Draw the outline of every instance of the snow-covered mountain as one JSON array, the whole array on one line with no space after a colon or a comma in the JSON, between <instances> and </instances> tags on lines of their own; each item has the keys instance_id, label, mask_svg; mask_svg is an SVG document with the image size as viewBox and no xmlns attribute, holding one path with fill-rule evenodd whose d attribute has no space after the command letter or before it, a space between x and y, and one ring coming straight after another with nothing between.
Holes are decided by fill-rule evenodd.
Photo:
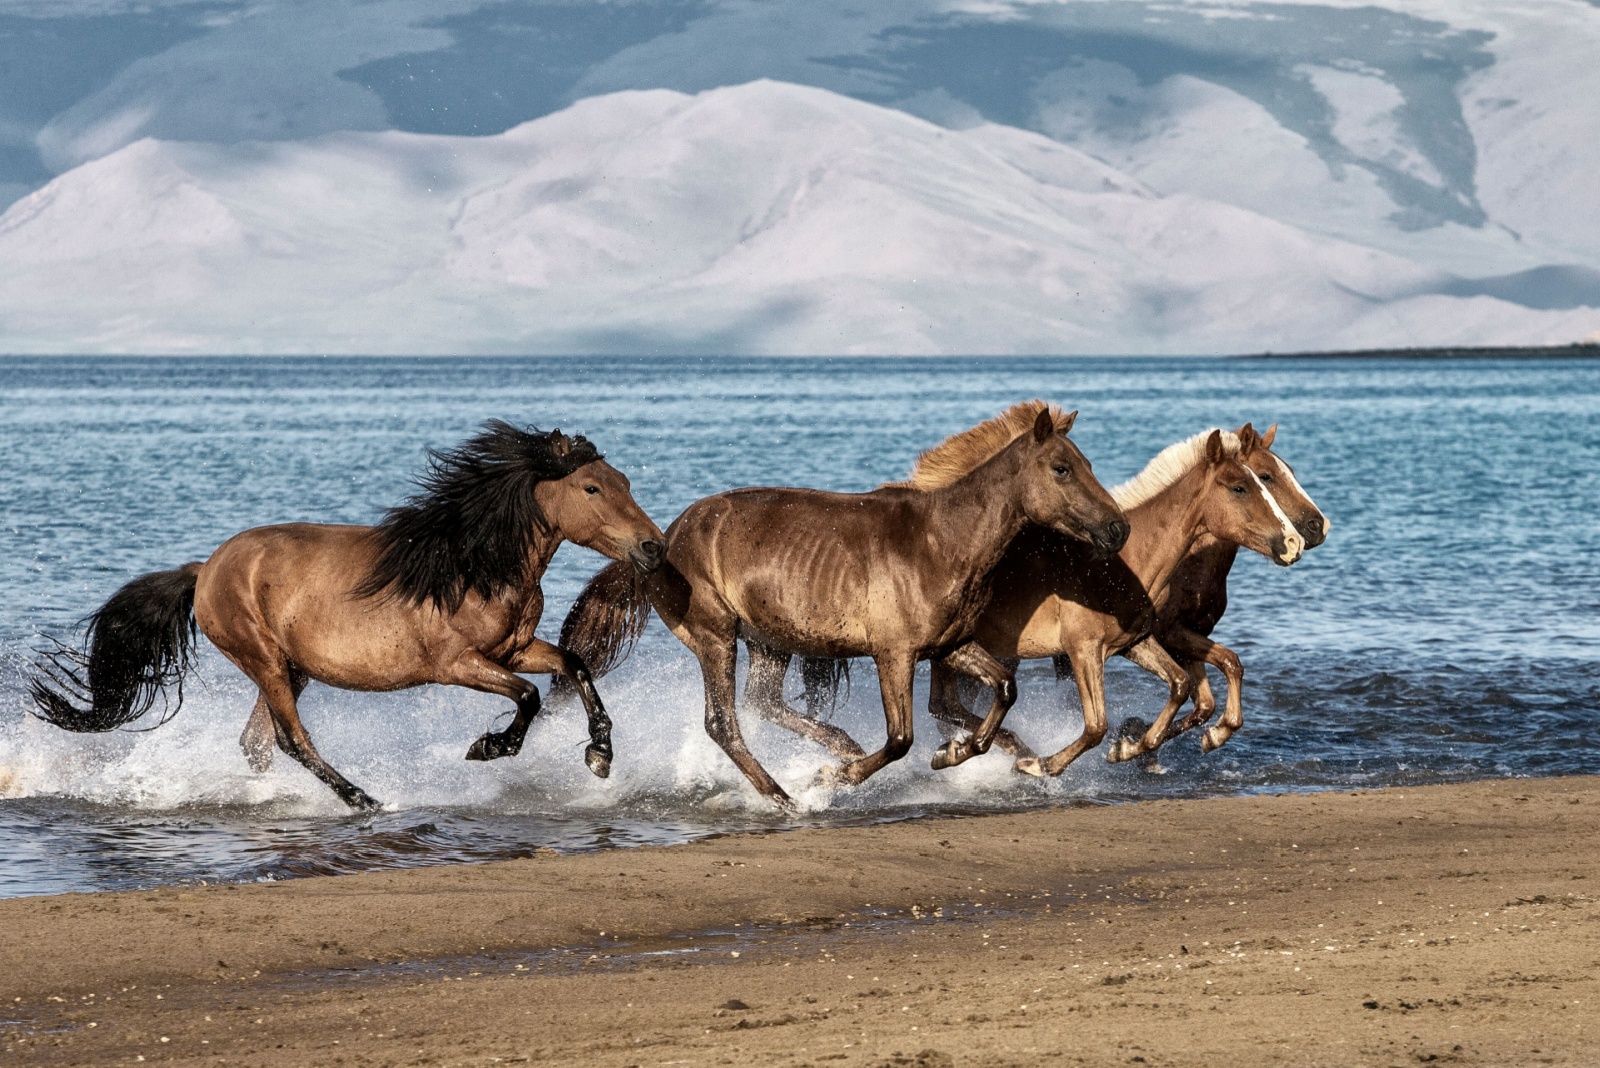
<instances>
[{"instance_id":1,"label":"snow-covered mountain","mask_svg":"<svg viewBox=\"0 0 1600 1068\"><path fill-rule=\"evenodd\" d=\"M1037 2L676 0L274 0L132 3L115 0L13 0L0 14L0 205L17 198L0 220L0 349L11 351L258 351L1187 352L1451 343L1567 342L1600 330L1600 4L1571 0L1268 3L1075 0Z\"/></svg>"}]
</instances>

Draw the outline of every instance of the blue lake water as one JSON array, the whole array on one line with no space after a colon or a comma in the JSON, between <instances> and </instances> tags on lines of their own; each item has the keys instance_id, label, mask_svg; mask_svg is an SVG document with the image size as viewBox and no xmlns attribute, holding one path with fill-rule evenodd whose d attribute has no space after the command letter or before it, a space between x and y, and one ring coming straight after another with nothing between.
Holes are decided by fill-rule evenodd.
<instances>
[{"instance_id":1,"label":"blue lake water","mask_svg":"<svg viewBox=\"0 0 1600 1068\"><path fill-rule=\"evenodd\" d=\"M300 875L680 840L717 831L1243 791L1341 788L1600 771L1600 365L1589 361L1165 360L660 360L0 359L0 896ZM1163 750L1164 776L1090 755L1051 783L1017 777L998 752L942 774L927 767L938 734L924 717L912 755L851 793L805 793L799 820L774 817L704 734L697 665L658 623L630 661L601 685L617 726L614 776L597 781L582 767L583 717L571 710L540 721L519 757L488 764L464 762L465 747L506 710L503 699L439 687L375 696L311 686L301 708L323 755L389 807L377 816L353 817L306 771L282 758L268 774L250 773L236 744L254 689L209 646L179 716L158 731L72 736L26 715L25 674L44 635L62 636L128 578L203 557L240 528L291 520L369 522L406 494L428 446L449 447L490 416L588 434L632 480L637 498L663 527L691 500L736 485L788 483L858 491L902 476L916 452L1018 400L1036 395L1082 409L1074 436L1108 486L1131 476L1162 447L1209 425L1281 424L1277 447L1333 522L1329 540L1290 570L1241 556L1218 635L1247 663L1246 728L1223 750L1204 756L1188 737ZM1041 662L1024 666L1010 725L1041 750L1060 747L1080 728L1074 691ZM753 748L783 783L800 790L826 760L822 752L776 729L746 721ZM548 638L600 557L569 545L546 578ZM1165 689L1120 661L1107 681L1111 719L1158 710ZM866 743L883 738L875 690L864 667L838 721Z\"/></svg>"}]
</instances>

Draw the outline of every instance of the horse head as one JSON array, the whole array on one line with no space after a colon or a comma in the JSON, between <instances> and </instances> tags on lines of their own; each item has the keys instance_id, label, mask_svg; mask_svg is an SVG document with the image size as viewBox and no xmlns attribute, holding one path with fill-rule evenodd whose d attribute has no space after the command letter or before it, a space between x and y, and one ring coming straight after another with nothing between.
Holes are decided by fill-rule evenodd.
<instances>
[{"instance_id":1,"label":"horse head","mask_svg":"<svg viewBox=\"0 0 1600 1068\"><path fill-rule=\"evenodd\" d=\"M666 536L631 496L631 484L624 474L599 457L581 465L563 477L538 483L536 494L539 504L551 527L565 539L594 550L614 560L630 562L641 574L655 571L665 559ZM558 431L551 436L551 448L559 457L571 449L572 441Z\"/></svg>"},{"instance_id":2,"label":"horse head","mask_svg":"<svg viewBox=\"0 0 1600 1068\"><path fill-rule=\"evenodd\" d=\"M1303 538L1307 550L1323 543L1331 524L1298 482L1291 466L1271 450L1278 426L1275 422L1266 432L1256 437L1252 431L1253 447L1241 452L1241 459L1257 476ZM1245 430L1250 429L1250 423L1238 431L1243 444Z\"/></svg>"},{"instance_id":3,"label":"horse head","mask_svg":"<svg viewBox=\"0 0 1600 1068\"><path fill-rule=\"evenodd\" d=\"M1016 446L1023 449L1021 503L1029 521L1091 544L1099 556L1112 556L1125 545L1131 528L1125 515L1094 475L1089 461L1067 436L1078 412L1055 419L1048 409L1041 408L1030 433L1019 438Z\"/></svg>"},{"instance_id":4,"label":"horse head","mask_svg":"<svg viewBox=\"0 0 1600 1068\"><path fill-rule=\"evenodd\" d=\"M1285 567L1299 559L1305 549L1305 540L1244 458L1260 448L1260 436L1247 424L1238 432L1239 446L1237 453L1231 453L1220 430L1213 430L1206 440L1205 459L1207 480L1201 498L1202 521L1206 530L1219 539L1232 542L1260 553Z\"/></svg>"}]
</instances>

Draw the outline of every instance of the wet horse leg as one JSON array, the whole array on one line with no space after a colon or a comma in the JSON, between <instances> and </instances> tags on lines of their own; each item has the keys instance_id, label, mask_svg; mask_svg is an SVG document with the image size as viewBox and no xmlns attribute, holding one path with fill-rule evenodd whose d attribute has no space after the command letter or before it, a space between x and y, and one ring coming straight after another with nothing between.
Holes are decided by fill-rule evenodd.
<instances>
[{"instance_id":1,"label":"wet horse leg","mask_svg":"<svg viewBox=\"0 0 1600 1068\"><path fill-rule=\"evenodd\" d=\"M857 759L865 755L864 749L843 729L802 714L788 705L783 696L783 684L792 655L759 644L747 642L750 659L750 667L745 690L745 705L764 719L783 727L822 746L832 755L841 760Z\"/></svg>"},{"instance_id":2,"label":"wet horse leg","mask_svg":"<svg viewBox=\"0 0 1600 1068\"><path fill-rule=\"evenodd\" d=\"M1077 758L1100 743L1106 731L1106 721L1103 686L1104 672L1104 652L1082 653L1071 657L1074 676L1078 686L1083 715L1084 727L1080 737L1061 750L1043 760L1042 767L1045 773L1051 776L1058 776Z\"/></svg>"},{"instance_id":3,"label":"wet horse leg","mask_svg":"<svg viewBox=\"0 0 1600 1068\"><path fill-rule=\"evenodd\" d=\"M1192 686L1190 676L1153 637L1147 637L1123 653L1126 657L1164 680L1169 685L1169 698L1154 723L1144 729L1141 736L1134 736L1131 727L1144 725L1136 718L1130 717L1107 753L1108 761L1114 763L1125 761L1155 751L1167 738L1173 719L1189 698Z\"/></svg>"},{"instance_id":4,"label":"wet horse leg","mask_svg":"<svg viewBox=\"0 0 1600 1068\"><path fill-rule=\"evenodd\" d=\"M540 639L535 639L512 655L506 667L510 672L524 674L550 674L566 679L582 700L588 719L590 742L585 751L585 763L596 776L606 778L609 774L613 753L610 737L612 724L593 684L590 672L580 657L570 651ZM519 752L531 723L541 707L537 689L531 686L527 700L520 699L512 722L502 731L485 733L469 748L467 759L485 760L515 755Z\"/></svg>"},{"instance_id":5,"label":"wet horse leg","mask_svg":"<svg viewBox=\"0 0 1600 1068\"><path fill-rule=\"evenodd\" d=\"M265 695L258 690L258 696L239 742L251 769L257 773L264 773L271 768L276 740L272 716ZM290 682L293 696L298 699L308 683L308 676L291 665L290 670Z\"/></svg>"},{"instance_id":6,"label":"wet horse leg","mask_svg":"<svg viewBox=\"0 0 1600 1068\"><path fill-rule=\"evenodd\" d=\"M281 656L273 662L262 658L241 663L241 667L257 685L269 709L277 742L280 749L305 767L328 786L351 808L366 811L378 809L381 804L347 780L318 753L298 714L296 689L293 683L293 670Z\"/></svg>"},{"instance_id":7,"label":"wet horse leg","mask_svg":"<svg viewBox=\"0 0 1600 1068\"><path fill-rule=\"evenodd\" d=\"M736 711L736 679L737 641L730 625L727 634L718 634L705 629L673 628L700 660L705 692L705 725L707 733L729 757L757 790L784 810L793 808L792 799L751 754L742 737Z\"/></svg>"},{"instance_id":8,"label":"wet horse leg","mask_svg":"<svg viewBox=\"0 0 1600 1068\"><path fill-rule=\"evenodd\" d=\"M1242 690L1244 671L1240 658L1230 649L1186 628L1179 627L1166 639L1175 646L1180 655L1215 666L1223 672L1229 686L1220 722L1205 731L1201 745L1202 751L1209 752L1225 744L1242 725Z\"/></svg>"},{"instance_id":9,"label":"wet horse leg","mask_svg":"<svg viewBox=\"0 0 1600 1068\"><path fill-rule=\"evenodd\" d=\"M976 679L992 689L994 695L989 712L971 735L953 738L935 752L932 765L937 770L957 765L972 757L986 753L995 739L1005 715L1017 699L1014 673L975 642L968 642L940 659L940 664L956 672Z\"/></svg>"},{"instance_id":10,"label":"wet horse leg","mask_svg":"<svg viewBox=\"0 0 1600 1068\"><path fill-rule=\"evenodd\" d=\"M859 784L889 764L901 758L910 750L913 739L913 684L916 661L914 657L897 651L874 657L878 671L886 724L886 738L884 746L878 751L853 760L831 771L827 777L837 782Z\"/></svg>"},{"instance_id":11,"label":"wet horse leg","mask_svg":"<svg viewBox=\"0 0 1600 1068\"><path fill-rule=\"evenodd\" d=\"M931 664L929 710L947 740L957 737L963 732L975 733L983 722L969 710L966 702L965 684L971 682L974 692L981 692L981 683L976 677L963 674L943 661L936 661ZM1037 775L1037 754L1009 729L1001 728L994 733L994 745L1018 761L1018 769ZM1006 660L999 662L1015 674L1017 660Z\"/></svg>"}]
</instances>

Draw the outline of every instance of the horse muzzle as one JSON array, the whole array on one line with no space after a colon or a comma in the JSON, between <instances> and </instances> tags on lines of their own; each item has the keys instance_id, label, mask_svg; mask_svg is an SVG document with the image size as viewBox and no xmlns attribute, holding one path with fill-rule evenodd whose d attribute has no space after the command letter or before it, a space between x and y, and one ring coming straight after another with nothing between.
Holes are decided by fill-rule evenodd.
<instances>
[{"instance_id":1,"label":"horse muzzle","mask_svg":"<svg viewBox=\"0 0 1600 1068\"><path fill-rule=\"evenodd\" d=\"M1119 552L1125 545L1131 531L1130 525L1125 519L1120 518L1110 521L1092 534L1089 539L1098 557L1107 559Z\"/></svg>"},{"instance_id":2,"label":"horse muzzle","mask_svg":"<svg viewBox=\"0 0 1600 1068\"><path fill-rule=\"evenodd\" d=\"M1320 516L1315 516L1295 525L1297 531L1303 539L1305 549L1309 550L1322 544L1326 537L1326 524L1324 518Z\"/></svg>"},{"instance_id":3,"label":"horse muzzle","mask_svg":"<svg viewBox=\"0 0 1600 1068\"><path fill-rule=\"evenodd\" d=\"M653 539L645 539L637 544L629 553L630 561L639 572L647 575L659 569L666 557L666 550L663 542Z\"/></svg>"},{"instance_id":4,"label":"horse muzzle","mask_svg":"<svg viewBox=\"0 0 1600 1068\"><path fill-rule=\"evenodd\" d=\"M1286 536L1281 536L1273 540L1273 560L1281 566L1289 566L1299 560L1303 554L1305 547L1305 542L1297 532Z\"/></svg>"}]
</instances>

